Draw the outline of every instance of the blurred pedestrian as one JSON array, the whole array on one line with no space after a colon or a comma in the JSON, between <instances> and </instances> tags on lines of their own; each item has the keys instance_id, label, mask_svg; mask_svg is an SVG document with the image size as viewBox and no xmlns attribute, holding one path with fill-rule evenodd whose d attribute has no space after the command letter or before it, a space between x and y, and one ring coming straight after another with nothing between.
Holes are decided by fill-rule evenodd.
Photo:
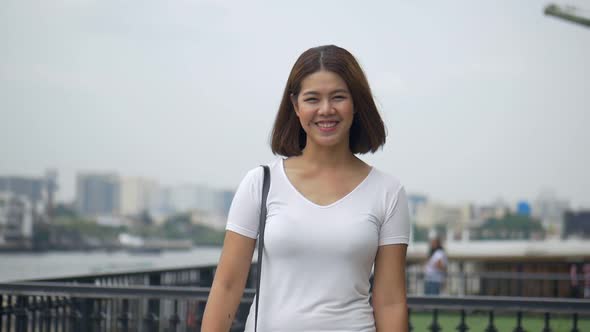
<instances>
[{"instance_id":1,"label":"blurred pedestrian","mask_svg":"<svg viewBox=\"0 0 590 332\"><path fill-rule=\"evenodd\" d=\"M424 269L425 281L425 295L439 295L445 281L447 266L447 256L442 246L440 237L436 236L430 239L430 246L429 257Z\"/></svg>"}]
</instances>

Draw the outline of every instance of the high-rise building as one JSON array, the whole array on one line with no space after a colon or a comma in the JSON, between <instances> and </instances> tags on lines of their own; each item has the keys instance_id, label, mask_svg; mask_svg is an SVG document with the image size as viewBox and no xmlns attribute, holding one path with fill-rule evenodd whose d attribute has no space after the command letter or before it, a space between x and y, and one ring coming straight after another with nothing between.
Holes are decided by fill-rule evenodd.
<instances>
[{"instance_id":1,"label":"high-rise building","mask_svg":"<svg viewBox=\"0 0 590 332\"><path fill-rule=\"evenodd\" d=\"M47 203L46 205L47 211L46 211L49 217L53 216L53 208L55 204L55 194L58 189L58 171L55 169L48 169L45 173L45 180L47 188L47 196L46 194Z\"/></svg>"},{"instance_id":2,"label":"high-rise building","mask_svg":"<svg viewBox=\"0 0 590 332\"><path fill-rule=\"evenodd\" d=\"M57 190L57 171L53 170L48 170L44 177L7 176L0 176L0 192L10 193L17 196L26 198L37 212L38 213L42 213L53 206L55 193Z\"/></svg>"},{"instance_id":3,"label":"high-rise building","mask_svg":"<svg viewBox=\"0 0 590 332\"><path fill-rule=\"evenodd\" d=\"M531 211L532 216L540 220L543 226L546 230L549 237L561 237L564 220L564 215L567 210L569 210L569 203L565 200L558 198L556 194L553 191L547 190L540 193L538 197L534 200Z\"/></svg>"},{"instance_id":4,"label":"high-rise building","mask_svg":"<svg viewBox=\"0 0 590 332\"><path fill-rule=\"evenodd\" d=\"M111 173L97 174L87 173L85 174L78 174L76 181L76 200L75 204L79 213L88 216L95 216L114 215L119 213L120 207L120 185L118 175Z\"/></svg>"},{"instance_id":5,"label":"high-rise building","mask_svg":"<svg viewBox=\"0 0 590 332\"><path fill-rule=\"evenodd\" d=\"M150 210L150 207L157 197L157 192L159 188L158 184L153 180L137 177L120 177L120 214L127 216L136 216L142 213L142 212Z\"/></svg>"},{"instance_id":6,"label":"high-rise building","mask_svg":"<svg viewBox=\"0 0 590 332\"><path fill-rule=\"evenodd\" d=\"M564 221L563 238L581 238L586 239L590 238L590 209L585 211L579 211L575 212L571 211L567 211L564 216Z\"/></svg>"}]
</instances>

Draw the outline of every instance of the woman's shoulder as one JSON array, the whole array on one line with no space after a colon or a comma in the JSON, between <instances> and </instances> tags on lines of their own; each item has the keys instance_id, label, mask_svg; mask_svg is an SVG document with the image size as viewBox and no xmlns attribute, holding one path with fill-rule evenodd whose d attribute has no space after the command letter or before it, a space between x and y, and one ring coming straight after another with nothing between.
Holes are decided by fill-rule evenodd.
<instances>
[{"instance_id":1,"label":"woman's shoulder","mask_svg":"<svg viewBox=\"0 0 590 332\"><path fill-rule=\"evenodd\" d=\"M435 250L434 251L432 255L434 257L440 258L446 256L446 253L444 249L443 248L439 248Z\"/></svg>"},{"instance_id":2,"label":"woman's shoulder","mask_svg":"<svg viewBox=\"0 0 590 332\"><path fill-rule=\"evenodd\" d=\"M271 161L263 164L261 164L248 170L244 178L245 181L258 183L259 182L261 183L263 179L263 166L268 166L270 170L271 174L275 173L280 170L280 167L282 167L282 158L276 158Z\"/></svg>"},{"instance_id":3,"label":"woman's shoulder","mask_svg":"<svg viewBox=\"0 0 590 332\"><path fill-rule=\"evenodd\" d=\"M373 166L370 174L373 181L371 182L375 185L382 187L388 191L393 191L395 194L405 187L404 186L398 177L380 169L374 166Z\"/></svg>"}]
</instances>

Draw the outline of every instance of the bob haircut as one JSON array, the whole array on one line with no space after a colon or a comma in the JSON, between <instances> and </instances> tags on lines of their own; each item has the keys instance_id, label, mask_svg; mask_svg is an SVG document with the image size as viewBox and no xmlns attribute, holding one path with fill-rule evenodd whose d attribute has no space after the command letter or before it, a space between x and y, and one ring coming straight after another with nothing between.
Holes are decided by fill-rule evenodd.
<instances>
[{"instance_id":1,"label":"bob haircut","mask_svg":"<svg viewBox=\"0 0 590 332\"><path fill-rule=\"evenodd\" d=\"M312 48L302 53L295 63L289 75L272 131L271 148L273 153L287 157L301 155L306 144L307 136L300 123L293 106L291 96L296 97L300 93L302 81L309 75L322 70L330 71L340 76L346 83L351 94L354 112L353 122L350 129L349 146L352 153L356 154L372 153L385 144L386 137L385 126L376 106L366 77L354 56L345 49L332 45L328 45Z\"/></svg>"}]
</instances>

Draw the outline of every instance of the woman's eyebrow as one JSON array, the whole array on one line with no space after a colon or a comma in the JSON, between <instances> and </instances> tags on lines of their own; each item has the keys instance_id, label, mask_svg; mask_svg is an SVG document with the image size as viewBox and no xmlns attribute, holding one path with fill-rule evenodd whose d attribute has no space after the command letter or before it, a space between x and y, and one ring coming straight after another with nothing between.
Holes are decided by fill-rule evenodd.
<instances>
[{"instance_id":1,"label":"woman's eyebrow","mask_svg":"<svg viewBox=\"0 0 590 332\"><path fill-rule=\"evenodd\" d=\"M349 93L349 91L345 89L338 89L333 91L329 93L331 94L344 93ZM302 96L309 95L318 95L321 93L311 90L313 91L307 91L302 94Z\"/></svg>"},{"instance_id":2,"label":"woman's eyebrow","mask_svg":"<svg viewBox=\"0 0 590 332\"><path fill-rule=\"evenodd\" d=\"M331 92L331 94L344 93L349 93L349 91L345 89L338 89L336 90Z\"/></svg>"},{"instance_id":3,"label":"woman's eyebrow","mask_svg":"<svg viewBox=\"0 0 590 332\"><path fill-rule=\"evenodd\" d=\"M307 91L302 94L303 96L308 95L318 95L319 93L315 91Z\"/></svg>"}]
</instances>

